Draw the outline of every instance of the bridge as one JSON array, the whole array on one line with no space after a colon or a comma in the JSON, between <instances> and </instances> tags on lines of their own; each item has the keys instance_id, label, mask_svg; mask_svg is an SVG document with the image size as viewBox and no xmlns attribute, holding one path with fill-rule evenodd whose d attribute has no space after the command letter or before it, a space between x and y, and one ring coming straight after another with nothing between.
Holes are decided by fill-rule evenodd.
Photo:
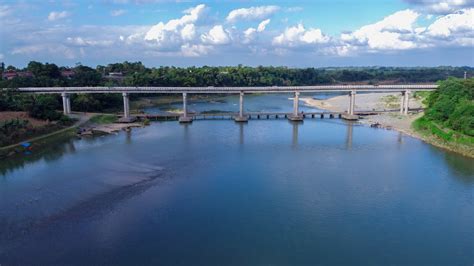
<instances>
[{"instance_id":1,"label":"bridge","mask_svg":"<svg viewBox=\"0 0 474 266\"><path fill-rule=\"evenodd\" d=\"M63 102L63 112L67 115L71 113L70 94L98 93L106 94L111 93L119 93L123 95L124 110L122 120L123 122L132 121L134 117L130 116L129 99L129 95L133 93L176 94L182 94L183 100L183 113L179 118L180 123L187 123L192 122L193 118L188 112L187 105L187 100L188 94L239 94L239 113L233 118L238 122L247 122L250 116L244 113L244 95L255 93L290 93L294 94L293 103L293 113L284 116L290 120L295 121L302 121L306 115L299 112L299 97L300 93L309 93L328 92L347 93L349 96L349 108L342 116L347 119L354 119L356 113L355 108L355 97L358 92L367 93L367 92L384 93L400 93L400 113L407 115L409 110L409 95L414 91L431 91L436 89L438 85L430 84L408 84L404 85L332 85L310 86L267 86L245 87L215 87L211 86L207 87L34 87L18 88L19 92L24 93L47 94L61 94Z\"/></svg>"}]
</instances>

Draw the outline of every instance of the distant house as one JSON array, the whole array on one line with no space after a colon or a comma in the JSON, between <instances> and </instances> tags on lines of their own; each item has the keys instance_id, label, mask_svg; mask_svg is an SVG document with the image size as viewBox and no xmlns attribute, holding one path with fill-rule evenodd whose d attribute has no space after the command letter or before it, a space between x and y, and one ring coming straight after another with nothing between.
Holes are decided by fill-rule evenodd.
<instances>
[{"instance_id":1,"label":"distant house","mask_svg":"<svg viewBox=\"0 0 474 266\"><path fill-rule=\"evenodd\" d=\"M70 69L64 69L66 70L61 70L60 74L62 75L60 76L67 78L71 78L76 74L74 70Z\"/></svg>"},{"instance_id":2,"label":"distant house","mask_svg":"<svg viewBox=\"0 0 474 266\"><path fill-rule=\"evenodd\" d=\"M29 71L22 71L8 70L2 74L2 78L5 79L10 80L16 77L23 77L30 78L34 77L33 73Z\"/></svg>"},{"instance_id":3,"label":"distant house","mask_svg":"<svg viewBox=\"0 0 474 266\"><path fill-rule=\"evenodd\" d=\"M121 72L109 72L108 75L105 76L106 79L119 80L123 80L125 77L123 73Z\"/></svg>"}]
</instances>

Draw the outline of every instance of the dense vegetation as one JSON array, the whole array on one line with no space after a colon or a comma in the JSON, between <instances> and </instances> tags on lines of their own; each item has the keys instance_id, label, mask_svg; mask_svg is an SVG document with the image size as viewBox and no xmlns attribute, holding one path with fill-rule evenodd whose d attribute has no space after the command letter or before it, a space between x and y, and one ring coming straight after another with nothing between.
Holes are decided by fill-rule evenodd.
<instances>
[{"instance_id":1,"label":"dense vegetation","mask_svg":"<svg viewBox=\"0 0 474 266\"><path fill-rule=\"evenodd\" d=\"M146 68L141 62L132 63L128 62L112 64L92 68L80 65L73 68L75 75L71 77L62 77L60 72L67 69L63 67L59 67L53 64L44 64L32 61L23 69L17 69L10 65L6 70L18 70L31 72L35 78L20 77L7 81L1 81L0 87L58 86L110 86L114 85L137 86L255 86L331 84L355 82L368 83L407 83L434 82L451 77L462 78L466 70L470 76L474 73L474 68L468 67L442 67L430 68L420 67L414 68L380 67L325 68L299 68L277 67L252 67L240 66L214 67L209 66L180 68L172 67ZM109 79L105 77L112 72L124 73L124 77L119 79Z\"/></svg>"},{"instance_id":2,"label":"dense vegetation","mask_svg":"<svg viewBox=\"0 0 474 266\"><path fill-rule=\"evenodd\" d=\"M416 121L414 125L417 129L427 132L440 138L447 141L452 141L461 142L465 144L473 144L474 136L474 78L464 80L462 79L451 78L439 82L439 88L426 99L427 108L424 116Z\"/></svg>"}]
</instances>

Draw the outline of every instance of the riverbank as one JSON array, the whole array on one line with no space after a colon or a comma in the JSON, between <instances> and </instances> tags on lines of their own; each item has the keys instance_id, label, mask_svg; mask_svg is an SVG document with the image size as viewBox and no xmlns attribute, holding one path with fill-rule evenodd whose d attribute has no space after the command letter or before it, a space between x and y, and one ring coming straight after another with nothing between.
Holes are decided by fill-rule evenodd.
<instances>
[{"instance_id":1,"label":"riverbank","mask_svg":"<svg viewBox=\"0 0 474 266\"><path fill-rule=\"evenodd\" d=\"M416 120L423 116L423 113L408 114L408 116L402 115L396 112L366 116L359 120L360 123L370 126L375 125L378 127L398 131L405 134L419 139L434 146L458 153L468 157L474 158L474 146L464 144L446 141L421 131L416 130L412 125ZM356 98L356 110L372 111L373 110L390 110L399 107L400 95L391 93L368 93ZM337 96L322 100L310 98L300 98L306 105L331 111L340 112L346 111L349 106L348 96ZM422 97L411 97L409 107L413 109L416 108L423 108Z\"/></svg>"}]
</instances>

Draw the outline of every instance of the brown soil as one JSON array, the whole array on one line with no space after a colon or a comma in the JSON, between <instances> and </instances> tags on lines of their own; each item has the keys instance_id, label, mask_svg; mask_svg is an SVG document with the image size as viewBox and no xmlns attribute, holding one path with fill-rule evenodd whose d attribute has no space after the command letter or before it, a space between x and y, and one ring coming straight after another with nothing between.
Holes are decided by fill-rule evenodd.
<instances>
[{"instance_id":1,"label":"brown soil","mask_svg":"<svg viewBox=\"0 0 474 266\"><path fill-rule=\"evenodd\" d=\"M25 112L3 111L5 112L0 112L0 122L1 122L14 119L27 120L28 120L31 126L35 127L39 127L44 126L49 124L49 121L41 120L30 117L26 112Z\"/></svg>"}]
</instances>

